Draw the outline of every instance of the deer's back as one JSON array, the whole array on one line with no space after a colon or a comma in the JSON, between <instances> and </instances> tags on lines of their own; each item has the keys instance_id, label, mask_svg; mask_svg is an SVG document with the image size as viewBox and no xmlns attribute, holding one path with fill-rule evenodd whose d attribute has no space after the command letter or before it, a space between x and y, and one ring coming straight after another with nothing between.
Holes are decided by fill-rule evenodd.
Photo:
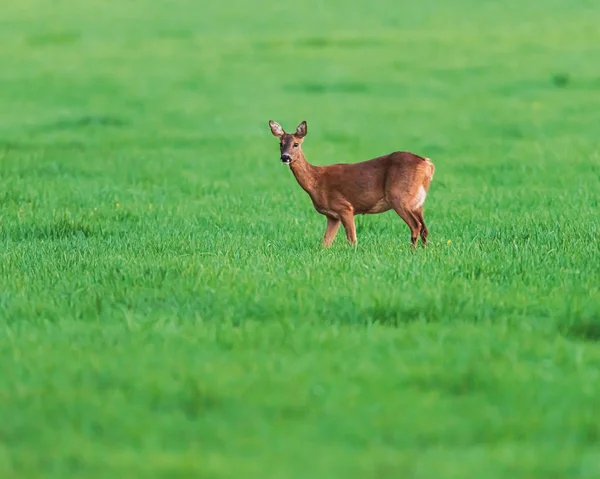
<instances>
[{"instance_id":1,"label":"deer's back","mask_svg":"<svg viewBox=\"0 0 600 479\"><path fill-rule=\"evenodd\" d=\"M390 209L388 198L392 195L417 195L417 188L427 182L427 178L432 175L433 164L428 160L412 153L399 151L358 163L336 164L320 167L320 174L323 187L322 191L328 196L320 200L334 209L338 203L346 202L351 203L356 213L380 213Z\"/></svg>"},{"instance_id":2,"label":"deer's back","mask_svg":"<svg viewBox=\"0 0 600 479\"><path fill-rule=\"evenodd\" d=\"M328 196L322 199L334 209L346 203L350 203L356 212L368 212L374 209L380 209L385 196L384 192L388 165L388 158L385 156L357 163L341 164L335 164L322 167L321 179L324 193Z\"/></svg>"},{"instance_id":3,"label":"deer's back","mask_svg":"<svg viewBox=\"0 0 600 479\"><path fill-rule=\"evenodd\" d=\"M427 158L422 157L409 152L394 152L389 155L389 163L386 182L389 186L394 185L402 186L406 190L410 190L416 185L420 186L427 182L426 189L428 187L434 172L434 164Z\"/></svg>"},{"instance_id":4,"label":"deer's back","mask_svg":"<svg viewBox=\"0 0 600 479\"><path fill-rule=\"evenodd\" d=\"M360 188L367 190L379 187L384 189L389 182L395 182L399 181L405 184L409 184L433 176L434 167L432 162L428 159L406 151L399 151L361 162L356 163L336 164L322 167L322 176L328 185L344 189L344 185L350 188Z\"/></svg>"}]
</instances>

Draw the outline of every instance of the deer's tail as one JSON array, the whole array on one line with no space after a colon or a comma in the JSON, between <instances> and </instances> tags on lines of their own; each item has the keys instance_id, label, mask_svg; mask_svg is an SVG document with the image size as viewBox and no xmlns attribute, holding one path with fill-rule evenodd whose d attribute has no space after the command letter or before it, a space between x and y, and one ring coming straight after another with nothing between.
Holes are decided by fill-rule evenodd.
<instances>
[{"instance_id":1,"label":"deer's tail","mask_svg":"<svg viewBox=\"0 0 600 479\"><path fill-rule=\"evenodd\" d=\"M435 167L433 163L430 158L424 158L425 160L426 165L425 172L425 177L423 183L425 190L427 190L434 176L435 171Z\"/></svg>"}]
</instances>

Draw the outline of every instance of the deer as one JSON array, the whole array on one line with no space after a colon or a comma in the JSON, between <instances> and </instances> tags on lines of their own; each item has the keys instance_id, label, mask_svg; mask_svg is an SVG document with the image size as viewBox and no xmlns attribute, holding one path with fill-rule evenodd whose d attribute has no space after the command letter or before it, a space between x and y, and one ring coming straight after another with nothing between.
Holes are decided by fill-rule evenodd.
<instances>
[{"instance_id":1,"label":"deer","mask_svg":"<svg viewBox=\"0 0 600 479\"><path fill-rule=\"evenodd\" d=\"M436 168L431 159L406 151L397 151L357 163L341 163L319 166L310 164L303 153L302 145L307 133L307 122L303 121L298 125L294 133L286 133L279 123L270 119L269 124L272 134L280 140L280 160L284 165L288 165L300 187L310 196L315 210L326 217L326 228L321 245L326 248L332 245L341 224L344 228L348 242L353 246L357 246L356 228L354 219L355 215L380 214L393 209L410 228L412 246L416 248L419 236L423 245L427 245L428 231L423 215L423 206Z\"/></svg>"}]
</instances>

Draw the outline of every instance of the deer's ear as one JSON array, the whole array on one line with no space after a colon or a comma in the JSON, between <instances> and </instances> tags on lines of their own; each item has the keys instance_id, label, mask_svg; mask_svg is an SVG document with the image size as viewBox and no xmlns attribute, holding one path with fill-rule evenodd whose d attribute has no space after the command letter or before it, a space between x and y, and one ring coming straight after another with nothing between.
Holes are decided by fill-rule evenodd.
<instances>
[{"instance_id":1,"label":"deer's ear","mask_svg":"<svg viewBox=\"0 0 600 479\"><path fill-rule=\"evenodd\" d=\"M307 133L307 125L306 121L302 121L298 126L296 130L296 136L300 138L303 138Z\"/></svg>"},{"instance_id":2,"label":"deer's ear","mask_svg":"<svg viewBox=\"0 0 600 479\"><path fill-rule=\"evenodd\" d=\"M273 135L277 137L281 137L285 134L283 129L280 124L270 119L269 124L270 128Z\"/></svg>"}]
</instances>

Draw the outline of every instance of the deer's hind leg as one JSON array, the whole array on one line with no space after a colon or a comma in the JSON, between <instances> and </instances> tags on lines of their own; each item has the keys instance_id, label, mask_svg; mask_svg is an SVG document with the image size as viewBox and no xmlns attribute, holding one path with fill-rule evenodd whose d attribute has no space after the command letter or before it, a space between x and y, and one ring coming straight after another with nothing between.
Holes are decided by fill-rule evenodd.
<instances>
[{"instance_id":1,"label":"deer's hind leg","mask_svg":"<svg viewBox=\"0 0 600 479\"><path fill-rule=\"evenodd\" d=\"M390 204L396 212L404 221L409 227L411 232L411 242L413 246L416 246L419 236L422 232L422 225L416 214L409 208L400 200L395 199L391 199Z\"/></svg>"},{"instance_id":2,"label":"deer's hind leg","mask_svg":"<svg viewBox=\"0 0 600 479\"><path fill-rule=\"evenodd\" d=\"M421 237L422 242L425 246L427 243L428 233L428 229L425 223L423 215L423 207L421 206L414 211L414 214L419 222L420 222L422 226L420 235Z\"/></svg>"}]
</instances>

